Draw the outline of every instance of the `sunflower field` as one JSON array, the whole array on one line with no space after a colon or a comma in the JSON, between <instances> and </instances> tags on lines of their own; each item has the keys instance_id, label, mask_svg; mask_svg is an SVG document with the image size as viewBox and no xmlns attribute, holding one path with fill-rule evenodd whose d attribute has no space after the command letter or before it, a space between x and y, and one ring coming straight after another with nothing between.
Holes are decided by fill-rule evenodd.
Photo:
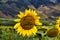
<instances>
[{"instance_id":1,"label":"sunflower field","mask_svg":"<svg viewBox=\"0 0 60 40\"><path fill-rule=\"evenodd\" d=\"M60 17L55 21L48 20L40 18L40 16L38 16L35 10L27 9L29 10L25 10L24 15L23 12L20 12L17 16L19 17L17 18L12 19L0 18L1 19L0 22L0 40L60 40ZM32 21L32 22L31 23L31 21Z\"/></svg>"},{"instance_id":2,"label":"sunflower field","mask_svg":"<svg viewBox=\"0 0 60 40\"><path fill-rule=\"evenodd\" d=\"M60 0L0 0L0 40L60 40Z\"/></svg>"}]
</instances>

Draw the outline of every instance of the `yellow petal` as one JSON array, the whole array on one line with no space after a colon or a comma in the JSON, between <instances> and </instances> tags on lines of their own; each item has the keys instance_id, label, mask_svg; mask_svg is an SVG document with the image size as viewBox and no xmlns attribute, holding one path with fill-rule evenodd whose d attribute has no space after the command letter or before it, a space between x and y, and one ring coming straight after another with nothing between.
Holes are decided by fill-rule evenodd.
<instances>
[{"instance_id":1,"label":"yellow petal","mask_svg":"<svg viewBox=\"0 0 60 40\"><path fill-rule=\"evenodd\" d=\"M28 37L29 36L32 36L28 34L30 33L28 31L26 32Z\"/></svg>"},{"instance_id":2,"label":"yellow petal","mask_svg":"<svg viewBox=\"0 0 60 40\"><path fill-rule=\"evenodd\" d=\"M32 17L36 20L39 20L41 18L38 16L34 16Z\"/></svg>"},{"instance_id":3,"label":"yellow petal","mask_svg":"<svg viewBox=\"0 0 60 40\"><path fill-rule=\"evenodd\" d=\"M39 20L36 20L35 23L37 25L42 25L41 21L40 23Z\"/></svg>"},{"instance_id":4,"label":"yellow petal","mask_svg":"<svg viewBox=\"0 0 60 40\"><path fill-rule=\"evenodd\" d=\"M32 30L33 29L29 30L29 35L33 35Z\"/></svg>"},{"instance_id":5,"label":"yellow petal","mask_svg":"<svg viewBox=\"0 0 60 40\"><path fill-rule=\"evenodd\" d=\"M32 30L32 33L35 35L37 32L37 28L34 26Z\"/></svg>"},{"instance_id":6,"label":"yellow petal","mask_svg":"<svg viewBox=\"0 0 60 40\"><path fill-rule=\"evenodd\" d=\"M20 14L18 14L18 17L23 18L24 17L24 13L20 12Z\"/></svg>"},{"instance_id":7,"label":"yellow petal","mask_svg":"<svg viewBox=\"0 0 60 40\"><path fill-rule=\"evenodd\" d=\"M36 12L30 9L29 10L25 10L25 15L36 16L38 14Z\"/></svg>"},{"instance_id":8,"label":"yellow petal","mask_svg":"<svg viewBox=\"0 0 60 40\"><path fill-rule=\"evenodd\" d=\"M30 15L30 14L29 10L25 10L25 16Z\"/></svg>"},{"instance_id":9,"label":"yellow petal","mask_svg":"<svg viewBox=\"0 0 60 40\"><path fill-rule=\"evenodd\" d=\"M23 30L22 36L24 37L26 34L25 30L24 32Z\"/></svg>"},{"instance_id":10,"label":"yellow petal","mask_svg":"<svg viewBox=\"0 0 60 40\"><path fill-rule=\"evenodd\" d=\"M33 13L36 17L37 14L35 10L32 10L32 15Z\"/></svg>"},{"instance_id":11,"label":"yellow petal","mask_svg":"<svg viewBox=\"0 0 60 40\"><path fill-rule=\"evenodd\" d=\"M15 24L14 29L18 28L20 25L20 23L16 23L18 24Z\"/></svg>"},{"instance_id":12,"label":"yellow petal","mask_svg":"<svg viewBox=\"0 0 60 40\"><path fill-rule=\"evenodd\" d=\"M20 22L21 19L15 19L14 21L16 22Z\"/></svg>"},{"instance_id":13,"label":"yellow petal","mask_svg":"<svg viewBox=\"0 0 60 40\"><path fill-rule=\"evenodd\" d=\"M19 28L15 30L18 32L16 33L20 33L20 28Z\"/></svg>"}]
</instances>

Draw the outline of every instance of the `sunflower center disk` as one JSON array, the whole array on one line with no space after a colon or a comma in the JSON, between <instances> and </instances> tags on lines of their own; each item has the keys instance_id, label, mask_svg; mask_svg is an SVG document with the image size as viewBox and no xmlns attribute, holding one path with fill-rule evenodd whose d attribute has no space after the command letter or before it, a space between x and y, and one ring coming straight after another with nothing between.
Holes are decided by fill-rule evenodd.
<instances>
[{"instance_id":1,"label":"sunflower center disk","mask_svg":"<svg viewBox=\"0 0 60 40\"><path fill-rule=\"evenodd\" d=\"M23 29L27 30L32 29L35 23L34 22L34 18L30 16L26 16L21 19L21 24L20 24Z\"/></svg>"}]
</instances>

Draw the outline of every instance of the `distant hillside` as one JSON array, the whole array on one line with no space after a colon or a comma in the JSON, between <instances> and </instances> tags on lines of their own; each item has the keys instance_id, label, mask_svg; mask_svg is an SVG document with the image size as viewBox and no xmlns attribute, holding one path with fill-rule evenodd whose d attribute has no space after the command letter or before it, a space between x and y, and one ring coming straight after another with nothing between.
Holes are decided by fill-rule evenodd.
<instances>
[{"instance_id":1,"label":"distant hillside","mask_svg":"<svg viewBox=\"0 0 60 40\"><path fill-rule=\"evenodd\" d=\"M19 13L19 11L24 11L25 9L32 8L32 6L38 11L38 15L40 11L39 10L43 11L43 13L39 15L43 15L44 18L51 18L51 15L54 16L54 19L57 12L57 17L58 15L60 16L59 14L60 12L59 12L60 11L54 8L55 5L59 6L60 0L55 0L53 1L53 0L27 0L25 1L25 0L17 0L18 1L14 0L12 1L12 0L6 0L6 1L0 0L0 13L1 14L0 17L4 17L4 18L13 18L18 16L16 16ZM29 5L33 5L29 7ZM45 13L46 11L48 11L47 13ZM42 7L41 7L42 4ZM46 8L48 8L46 9ZM42 9L44 9L42 10ZM46 7L45 7L46 6ZM51 10L52 10L52 11ZM45 12L44 12L45 11ZM50 13L49 12L50 12ZM47 14L48 13L48 14ZM46 16L46 17L45 17Z\"/></svg>"}]
</instances>

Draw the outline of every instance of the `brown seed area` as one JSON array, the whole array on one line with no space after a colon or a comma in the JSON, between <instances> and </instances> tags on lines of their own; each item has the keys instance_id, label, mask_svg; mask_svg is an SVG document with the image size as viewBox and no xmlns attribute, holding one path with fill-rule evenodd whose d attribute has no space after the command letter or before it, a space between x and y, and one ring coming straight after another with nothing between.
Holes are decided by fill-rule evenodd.
<instances>
[{"instance_id":1,"label":"brown seed area","mask_svg":"<svg viewBox=\"0 0 60 40\"><path fill-rule=\"evenodd\" d=\"M26 16L22 18L20 22L21 24L19 25L21 25L23 29L28 30L32 28L33 28L34 24L34 18L30 16Z\"/></svg>"},{"instance_id":2,"label":"brown seed area","mask_svg":"<svg viewBox=\"0 0 60 40\"><path fill-rule=\"evenodd\" d=\"M57 28L52 28L54 29L50 29L47 33L47 36L50 37L56 37L57 36L59 31L58 30Z\"/></svg>"}]
</instances>

